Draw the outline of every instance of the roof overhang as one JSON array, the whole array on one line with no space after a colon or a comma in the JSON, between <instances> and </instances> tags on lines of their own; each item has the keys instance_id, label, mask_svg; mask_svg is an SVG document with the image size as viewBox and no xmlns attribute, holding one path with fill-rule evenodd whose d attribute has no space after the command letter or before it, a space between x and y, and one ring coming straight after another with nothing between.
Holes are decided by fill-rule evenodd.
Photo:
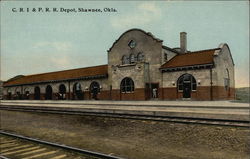
<instances>
[{"instance_id":1,"label":"roof overhang","mask_svg":"<svg viewBox=\"0 0 250 159\"><path fill-rule=\"evenodd\" d=\"M87 76L76 78L72 78L57 80L52 80L42 81L38 81L30 83L24 83L9 85L3 85L3 87L9 87L18 86L29 85L42 84L49 83L64 82L68 82L80 80L85 80L100 79L107 78L108 76L108 74L103 74L103 75Z\"/></svg>"},{"instance_id":2,"label":"roof overhang","mask_svg":"<svg viewBox=\"0 0 250 159\"><path fill-rule=\"evenodd\" d=\"M214 67L214 64L212 63L208 63L210 64L202 64L198 65L186 66L174 67L164 68L160 68L160 70L162 73L167 72L173 72L177 71L190 70L205 69L209 69Z\"/></svg>"}]
</instances>

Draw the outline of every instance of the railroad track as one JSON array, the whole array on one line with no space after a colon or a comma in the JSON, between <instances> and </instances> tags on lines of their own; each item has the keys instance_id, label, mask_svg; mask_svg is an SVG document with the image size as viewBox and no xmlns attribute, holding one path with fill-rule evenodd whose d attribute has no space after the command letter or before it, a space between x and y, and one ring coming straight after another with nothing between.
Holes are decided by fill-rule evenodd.
<instances>
[{"instance_id":1,"label":"railroad track","mask_svg":"<svg viewBox=\"0 0 250 159\"><path fill-rule=\"evenodd\" d=\"M5 159L123 159L118 157L117 157L100 153L86 150L67 146L41 140L27 137L10 133L2 131L0 131L0 158Z\"/></svg>"},{"instance_id":2,"label":"railroad track","mask_svg":"<svg viewBox=\"0 0 250 159\"><path fill-rule=\"evenodd\" d=\"M61 114L78 115L82 115L93 116L102 117L119 118L137 120L148 120L152 121L173 122L177 123L194 124L213 125L222 126L241 127L245 127L250 128L250 122L245 120L238 120L218 119L201 118L193 117L188 117L170 116L144 115L124 114L117 114L98 112L80 112L76 110L65 110L55 109L57 110L51 109L41 109L37 108L21 107L1 107L2 110L16 111L27 112L49 113L56 114Z\"/></svg>"}]
</instances>

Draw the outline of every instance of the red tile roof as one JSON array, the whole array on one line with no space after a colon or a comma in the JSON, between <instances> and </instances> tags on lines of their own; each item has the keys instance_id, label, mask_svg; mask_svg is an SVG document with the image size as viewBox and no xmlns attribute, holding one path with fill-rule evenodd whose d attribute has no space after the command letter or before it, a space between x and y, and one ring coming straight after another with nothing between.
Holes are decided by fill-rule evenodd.
<instances>
[{"instance_id":1,"label":"red tile roof","mask_svg":"<svg viewBox=\"0 0 250 159\"><path fill-rule=\"evenodd\" d=\"M216 49L204 50L193 52L182 54L177 55L167 62L161 66L161 69L168 68L184 67L187 66L201 65L206 64L213 64L213 58L215 50L217 50L220 48L214 48Z\"/></svg>"},{"instance_id":2,"label":"red tile roof","mask_svg":"<svg viewBox=\"0 0 250 159\"><path fill-rule=\"evenodd\" d=\"M108 65L101 65L99 66L98 66L82 68L67 70L60 71L56 72L52 72L39 74L29 75L18 78L17 79L5 82L3 86L17 85L22 84L26 84L40 82L51 81L60 80L71 79L75 79L84 77L88 77L102 75L107 75L108 73Z\"/></svg>"}]
</instances>

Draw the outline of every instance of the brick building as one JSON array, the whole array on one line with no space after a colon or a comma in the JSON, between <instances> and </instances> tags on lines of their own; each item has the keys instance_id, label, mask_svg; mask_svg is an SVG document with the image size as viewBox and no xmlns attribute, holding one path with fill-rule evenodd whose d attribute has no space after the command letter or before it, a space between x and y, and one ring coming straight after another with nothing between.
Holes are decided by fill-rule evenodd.
<instances>
[{"instance_id":1,"label":"brick building","mask_svg":"<svg viewBox=\"0 0 250 159\"><path fill-rule=\"evenodd\" d=\"M163 45L163 41L155 37L151 34L139 29L131 29L122 34L113 44L108 51L108 64L105 65L83 68L38 74L17 77L7 81L3 84L4 88L4 99L31 99L41 100L45 99L49 100L62 99L88 100L93 98L103 100L147 100L151 99L172 100L184 99L197 100L227 100L235 98L234 65L230 50L227 44L221 44L216 48L192 52L187 50L186 32L180 33L180 48L173 49Z\"/></svg>"}]
</instances>

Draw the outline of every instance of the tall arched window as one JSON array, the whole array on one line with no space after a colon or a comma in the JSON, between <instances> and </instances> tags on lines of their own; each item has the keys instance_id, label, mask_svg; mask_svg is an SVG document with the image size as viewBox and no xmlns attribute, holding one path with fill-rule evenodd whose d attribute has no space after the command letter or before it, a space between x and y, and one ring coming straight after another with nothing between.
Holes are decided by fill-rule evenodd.
<instances>
[{"instance_id":1,"label":"tall arched window","mask_svg":"<svg viewBox=\"0 0 250 159\"><path fill-rule=\"evenodd\" d=\"M137 58L138 61L143 61L143 54L142 53L138 53Z\"/></svg>"},{"instance_id":2,"label":"tall arched window","mask_svg":"<svg viewBox=\"0 0 250 159\"><path fill-rule=\"evenodd\" d=\"M135 63L136 59L135 61L135 56L132 52L132 54L130 54L130 63Z\"/></svg>"},{"instance_id":3,"label":"tall arched window","mask_svg":"<svg viewBox=\"0 0 250 159\"><path fill-rule=\"evenodd\" d=\"M226 69L224 80L224 85L226 90L228 90L230 86L230 82L229 71L230 70Z\"/></svg>"},{"instance_id":4,"label":"tall arched window","mask_svg":"<svg viewBox=\"0 0 250 159\"><path fill-rule=\"evenodd\" d=\"M180 76L178 80L178 90L182 90L181 91L183 90L183 85L185 84L190 84L191 91L192 90L196 90L197 85L196 82L195 78L191 75L189 74L185 74L181 76ZM188 88L189 85L187 85Z\"/></svg>"},{"instance_id":5,"label":"tall arched window","mask_svg":"<svg viewBox=\"0 0 250 159\"><path fill-rule=\"evenodd\" d=\"M125 54L122 58L122 64L129 64L129 59Z\"/></svg>"},{"instance_id":6,"label":"tall arched window","mask_svg":"<svg viewBox=\"0 0 250 159\"><path fill-rule=\"evenodd\" d=\"M120 89L122 93L129 93L134 91L134 83L132 79L128 77L124 78L121 82Z\"/></svg>"}]
</instances>

